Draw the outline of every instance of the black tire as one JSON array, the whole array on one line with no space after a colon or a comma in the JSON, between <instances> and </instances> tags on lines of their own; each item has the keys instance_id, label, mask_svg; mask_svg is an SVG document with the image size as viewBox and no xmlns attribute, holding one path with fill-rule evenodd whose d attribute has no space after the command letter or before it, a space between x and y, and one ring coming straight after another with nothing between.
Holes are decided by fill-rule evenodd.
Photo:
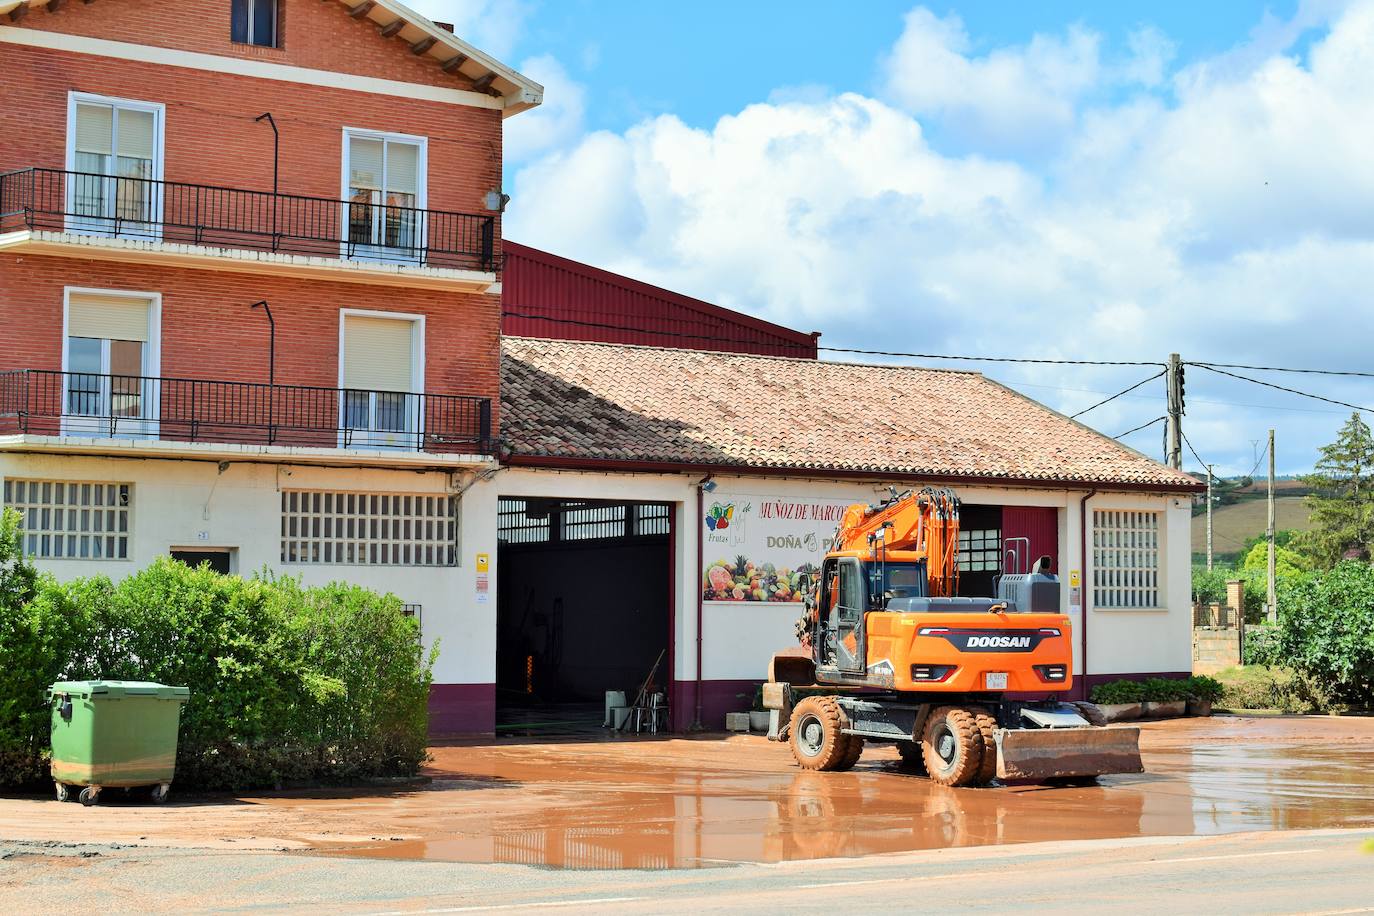
<instances>
[{"instance_id":1,"label":"black tire","mask_svg":"<svg viewBox=\"0 0 1374 916\"><path fill-rule=\"evenodd\" d=\"M921 776L928 776L921 744L916 741L897 741L897 747L903 769Z\"/></svg>"},{"instance_id":2,"label":"black tire","mask_svg":"<svg viewBox=\"0 0 1374 916\"><path fill-rule=\"evenodd\" d=\"M807 770L830 771L839 769L850 750L850 736L841 733L845 718L835 697L805 697L795 706L790 722L791 739L790 744L794 758L800 767Z\"/></svg>"},{"instance_id":3,"label":"black tire","mask_svg":"<svg viewBox=\"0 0 1374 916\"><path fill-rule=\"evenodd\" d=\"M55 797L58 802L66 802L69 798L69 791L67 785L56 781L55 786Z\"/></svg>"},{"instance_id":4,"label":"black tire","mask_svg":"<svg viewBox=\"0 0 1374 916\"><path fill-rule=\"evenodd\" d=\"M1092 726L1097 727L1105 727L1108 723L1107 717L1098 705L1094 703L1086 701L1075 701L1073 704L1077 709L1082 717Z\"/></svg>"},{"instance_id":5,"label":"black tire","mask_svg":"<svg viewBox=\"0 0 1374 916\"><path fill-rule=\"evenodd\" d=\"M78 796L79 802L84 806L89 807L98 804L98 791L90 787L85 787L80 792Z\"/></svg>"},{"instance_id":6,"label":"black tire","mask_svg":"<svg viewBox=\"0 0 1374 916\"><path fill-rule=\"evenodd\" d=\"M988 711L981 709L973 709L972 713L982 739L982 757L975 784L980 785L990 784L997 776L997 751L995 733L997 726L996 719Z\"/></svg>"},{"instance_id":7,"label":"black tire","mask_svg":"<svg viewBox=\"0 0 1374 916\"><path fill-rule=\"evenodd\" d=\"M165 784L161 784L152 787L150 793L150 799L153 803L158 805L165 804L169 798L170 786Z\"/></svg>"},{"instance_id":8,"label":"black tire","mask_svg":"<svg viewBox=\"0 0 1374 916\"><path fill-rule=\"evenodd\" d=\"M855 766L860 758L865 745L865 740L861 735L845 735L848 740L848 748L845 755L836 769L842 771L850 770Z\"/></svg>"},{"instance_id":9,"label":"black tire","mask_svg":"<svg viewBox=\"0 0 1374 916\"><path fill-rule=\"evenodd\" d=\"M983 737L970 710L957 707L941 707L932 711L926 724L922 740L922 749L927 770L931 780L945 786L968 786L976 782L983 760Z\"/></svg>"}]
</instances>

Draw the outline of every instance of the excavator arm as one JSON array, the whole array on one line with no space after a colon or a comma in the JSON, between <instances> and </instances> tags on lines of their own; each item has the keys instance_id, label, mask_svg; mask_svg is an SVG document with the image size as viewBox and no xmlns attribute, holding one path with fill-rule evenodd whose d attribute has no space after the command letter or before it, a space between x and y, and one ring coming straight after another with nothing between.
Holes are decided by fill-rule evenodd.
<instances>
[{"instance_id":1,"label":"excavator arm","mask_svg":"<svg viewBox=\"0 0 1374 916\"><path fill-rule=\"evenodd\" d=\"M871 559L878 559L886 551L916 554L927 561L928 594L933 597L947 597L958 593L958 567L959 499L952 489L925 487L919 491L893 492L891 497L876 505L854 504L847 509L837 530L833 552L869 549Z\"/></svg>"}]
</instances>

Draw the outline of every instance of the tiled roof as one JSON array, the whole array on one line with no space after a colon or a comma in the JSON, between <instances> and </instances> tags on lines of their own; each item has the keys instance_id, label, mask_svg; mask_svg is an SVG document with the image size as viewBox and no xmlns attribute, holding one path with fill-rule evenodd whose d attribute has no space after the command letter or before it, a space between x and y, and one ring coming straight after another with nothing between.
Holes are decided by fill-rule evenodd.
<instances>
[{"instance_id":1,"label":"tiled roof","mask_svg":"<svg viewBox=\"0 0 1374 916\"><path fill-rule=\"evenodd\" d=\"M1142 486L1182 491L1197 490L1197 482L976 373L900 366L870 365L628 345L509 337L503 341L501 435L517 457L597 461L832 472L898 476Z\"/></svg>"}]
</instances>

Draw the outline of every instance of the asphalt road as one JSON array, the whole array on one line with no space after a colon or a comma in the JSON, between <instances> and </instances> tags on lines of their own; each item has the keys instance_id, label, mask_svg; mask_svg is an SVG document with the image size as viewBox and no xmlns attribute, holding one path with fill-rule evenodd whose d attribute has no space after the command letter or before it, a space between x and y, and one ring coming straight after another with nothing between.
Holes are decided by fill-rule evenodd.
<instances>
[{"instance_id":1,"label":"asphalt road","mask_svg":"<svg viewBox=\"0 0 1374 916\"><path fill-rule=\"evenodd\" d=\"M12 913L314 912L345 913L589 912L602 913L858 913L895 911L1197 913L1333 914L1374 913L1374 830L1318 830L1175 838L1143 837L920 851L855 859L831 859L660 871L571 871L504 865L352 858L311 853L235 852L98 845L59 845L0 841L0 906Z\"/></svg>"}]
</instances>

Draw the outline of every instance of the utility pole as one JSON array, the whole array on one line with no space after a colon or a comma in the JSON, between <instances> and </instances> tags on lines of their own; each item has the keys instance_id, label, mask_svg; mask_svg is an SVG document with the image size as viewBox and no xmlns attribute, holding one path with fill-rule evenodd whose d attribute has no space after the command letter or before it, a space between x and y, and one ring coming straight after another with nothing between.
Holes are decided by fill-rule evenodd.
<instances>
[{"instance_id":1,"label":"utility pole","mask_svg":"<svg viewBox=\"0 0 1374 916\"><path fill-rule=\"evenodd\" d=\"M1207 473L1207 492L1206 497L1207 501L1206 512L1206 568L1210 572L1213 568L1213 466L1209 463L1206 467Z\"/></svg>"},{"instance_id":2,"label":"utility pole","mask_svg":"<svg viewBox=\"0 0 1374 916\"><path fill-rule=\"evenodd\" d=\"M1179 353L1172 353L1169 358L1167 369L1167 430L1166 461L1169 466L1179 471L1182 467L1182 438L1181 421L1184 411L1183 365Z\"/></svg>"},{"instance_id":3,"label":"utility pole","mask_svg":"<svg viewBox=\"0 0 1374 916\"><path fill-rule=\"evenodd\" d=\"M1277 623L1276 591L1276 554L1275 545L1276 523L1275 492L1275 431L1270 428L1268 438L1269 467L1268 480L1267 551L1267 614L1270 625Z\"/></svg>"}]
</instances>

